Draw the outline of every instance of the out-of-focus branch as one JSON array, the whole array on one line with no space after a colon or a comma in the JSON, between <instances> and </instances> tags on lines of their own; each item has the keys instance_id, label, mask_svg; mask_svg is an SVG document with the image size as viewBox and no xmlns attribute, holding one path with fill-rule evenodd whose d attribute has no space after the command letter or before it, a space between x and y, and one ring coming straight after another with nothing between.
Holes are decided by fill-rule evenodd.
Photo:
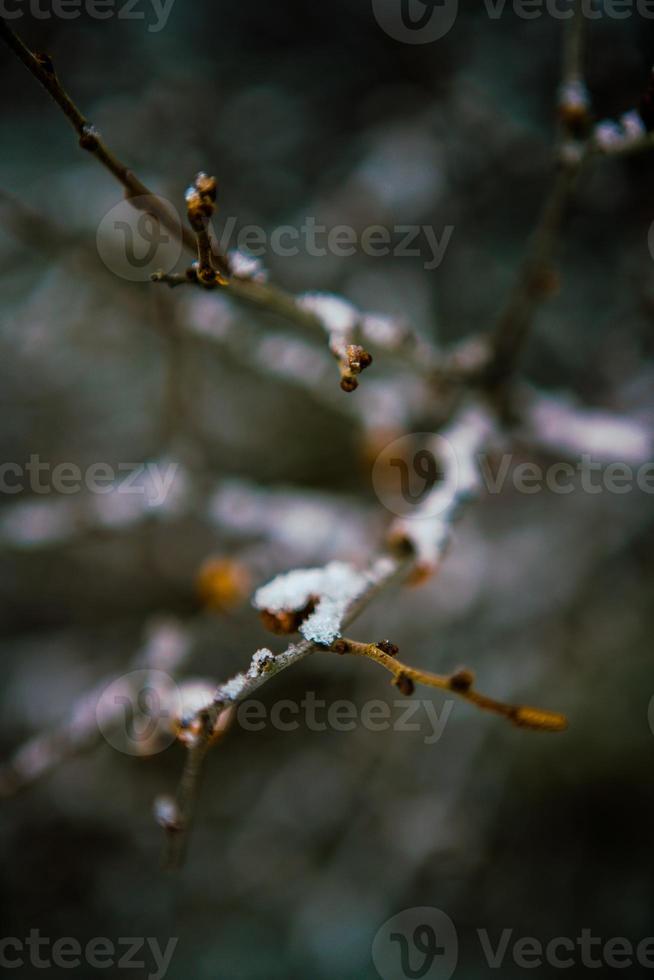
<instances>
[{"instance_id":1,"label":"out-of-focus branch","mask_svg":"<svg viewBox=\"0 0 654 980\"><path fill-rule=\"evenodd\" d=\"M514 435L532 450L539 450L577 460L584 455L592 456L595 462L605 464L617 462L629 465L640 465L651 461L654 447L651 430L637 419L600 409L584 407L566 393L546 394L522 385L517 391L521 424Z\"/></svg>"},{"instance_id":2,"label":"out-of-focus branch","mask_svg":"<svg viewBox=\"0 0 654 980\"><path fill-rule=\"evenodd\" d=\"M397 519L390 528L390 541L395 547L408 548L416 557L413 574L417 580L430 576L437 570L446 553L454 526L465 504L475 498L481 490L482 484L477 458L486 446L494 431L493 422L488 412L475 405L464 407L442 434L436 436L431 451L440 462L443 469L442 477L426 497L414 510L410 516Z\"/></svg>"},{"instance_id":3,"label":"out-of-focus branch","mask_svg":"<svg viewBox=\"0 0 654 980\"><path fill-rule=\"evenodd\" d=\"M475 675L467 669L461 668L451 675L441 675L408 666L397 659L398 648L387 640L374 644L366 644L342 637L332 645L331 650L340 655L348 654L367 658L379 664L393 675L393 684L406 696L413 694L415 684L436 688L454 694L479 708L502 716L517 726L533 730L555 732L564 731L568 725L566 717L561 714L527 706L517 706L498 701L480 693L474 689Z\"/></svg>"},{"instance_id":4,"label":"out-of-focus branch","mask_svg":"<svg viewBox=\"0 0 654 980\"><path fill-rule=\"evenodd\" d=\"M132 679L135 675L141 680L141 671L152 671L170 676L177 674L188 660L191 647L187 631L175 620L168 619L155 621L147 626L144 644L132 661L127 673L121 676L109 675L79 697L69 710L68 717L62 724L48 731L38 733L18 749L8 763L0 767L0 798L11 796L47 775L66 761L96 746L101 740L98 712L102 713L103 731L107 733L124 721L125 704L134 702L137 692L133 691ZM113 684L114 699L103 699L103 693ZM148 751L144 743L143 750Z\"/></svg>"},{"instance_id":5,"label":"out-of-focus branch","mask_svg":"<svg viewBox=\"0 0 654 980\"><path fill-rule=\"evenodd\" d=\"M558 172L542 207L515 285L495 327L492 343L492 353L487 371L487 380L492 388L503 388L514 372L538 305L551 292L553 276L551 267L567 206L586 156L584 133L588 123L589 101L583 74L585 19L582 0L576 0L573 17L565 23L562 81L559 95L560 129L558 152Z\"/></svg>"}]
</instances>

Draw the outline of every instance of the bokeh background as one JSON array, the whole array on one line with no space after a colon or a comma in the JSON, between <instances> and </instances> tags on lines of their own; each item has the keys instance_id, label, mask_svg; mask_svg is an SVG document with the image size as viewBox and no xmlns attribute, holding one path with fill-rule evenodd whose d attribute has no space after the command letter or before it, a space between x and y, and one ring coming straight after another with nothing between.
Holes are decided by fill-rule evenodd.
<instances>
[{"instance_id":1,"label":"bokeh background","mask_svg":"<svg viewBox=\"0 0 654 980\"><path fill-rule=\"evenodd\" d=\"M648 720L652 673L652 506L648 495L521 495L509 489L468 511L439 578L376 603L350 631L359 639L394 638L408 661L439 671L466 664L478 672L481 689L568 712L570 732L553 738L521 732L457 702L439 743L425 746L424 733L233 731L211 756L187 864L176 877L159 870L160 834L151 814L153 797L174 787L184 758L181 746L143 759L123 755L104 742L1 805L3 935L92 936L180 936L169 978L268 980L296 977L374 978L371 944L383 921L402 909L431 905L446 911L460 931L460 975L472 980L494 974L482 959L475 929L548 939L581 933L640 940L652 934L653 737ZM266 635L249 603L222 611L202 609L193 588L197 569L211 555L246 566L253 586L289 567L318 565L333 557L366 561L391 518L374 495L369 470L376 439L400 428L415 385L410 373L380 359L353 396L341 393L322 349L278 321L231 308L221 296L127 281L102 263L95 244L98 225L121 196L108 174L79 150L64 119L21 65L3 49L0 61L0 458L24 464L32 453L55 465L175 460L186 474L165 508L141 514L128 503L25 493L1 498L2 756L63 718L82 691L129 668L152 620L165 615L184 625L193 647L186 674L221 679L246 666L254 648L284 645ZM220 215L272 229L310 216L325 224L455 226L442 266L427 272L420 258L265 257L274 280L294 291L336 291L364 308L407 318L428 337L443 344L489 328L510 286L551 175L562 24L545 15L529 22L507 11L494 22L478 4L463 5L452 31L435 45L405 46L383 34L366 0L332 0L328 3L177 0L165 29L155 34L141 21L39 20L27 15L14 23L33 47L49 51L69 89L121 158L178 207L192 175L204 168L220 180ZM652 323L654 287L648 232L654 213L653 156L602 161L584 180L568 220L559 264L560 290L539 312L523 365L531 382L653 425ZM637 104L654 58L653 24L634 17L593 23L587 65L596 116L611 119ZM283 698L395 699L384 674L369 664L316 656L262 689L265 704ZM501 976L523 975L508 962Z\"/></svg>"}]
</instances>

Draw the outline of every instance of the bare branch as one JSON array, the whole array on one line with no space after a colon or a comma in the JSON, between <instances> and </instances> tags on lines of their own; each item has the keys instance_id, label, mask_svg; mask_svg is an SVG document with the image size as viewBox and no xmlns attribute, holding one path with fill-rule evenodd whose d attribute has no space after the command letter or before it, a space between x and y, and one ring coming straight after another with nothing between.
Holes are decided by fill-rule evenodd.
<instances>
[{"instance_id":1,"label":"bare branch","mask_svg":"<svg viewBox=\"0 0 654 980\"><path fill-rule=\"evenodd\" d=\"M190 273L188 281L212 285L212 261L219 275L215 284L225 285L232 299L285 319L301 328L330 334L330 327L314 312L305 308L297 298L272 284L231 274L229 262L209 238L208 229L200 219L196 204L201 208L206 205L207 195L192 196L193 229L183 226L176 215L112 153L99 134L77 107L59 81L49 56L32 53L4 19L0 15L0 36L47 91L69 120L79 137L81 147L93 155L125 188L127 199L140 209L152 214L191 254L200 256L197 279ZM406 327L401 331L407 355L416 367L439 364L438 354L426 340L418 338ZM337 354L345 390L354 390L351 380L372 361L365 349L361 358L355 353L339 350ZM152 278L156 281L178 286L187 280L162 274ZM198 175L204 180L213 180L204 175ZM395 336L390 345L395 346Z\"/></svg>"},{"instance_id":2,"label":"bare branch","mask_svg":"<svg viewBox=\"0 0 654 980\"><path fill-rule=\"evenodd\" d=\"M537 731L560 732L568 727L567 718L561 714L527 706L517 706L498 701L480 693L474 689L474 674L463 667L451 675L441 675L408 666L397 659L398 648L387 640L374 644L365 644L346 638L342 638L333 644L331 650L340 655L347 654L369 658L393 674L393 682L404 695L409 696L414 692L414 683L443 690L462 698L480 709L500 715L517 726Z\"/></svg>"},{"instance_id":3,"label":"bare branch","mask_svg":"<svg viewBox=\"0 0 654 980\"><path fill-rule=\"evenodd\" d=\"M576 0L574 14L566 23L562 75L563 79L559 96L561 123L558 151L559 167L550 191L541 209L515 285L496 325L493 338L493 351L487 375L491 387L503 387L514 372L538 305L551 293L555 280L551 267L569 200L576 186L579 174L587 155L587 145L583 135L588 122L589 100L583 76L583 63L585 20L582 0Z\"/></svg>"}]
</instances>

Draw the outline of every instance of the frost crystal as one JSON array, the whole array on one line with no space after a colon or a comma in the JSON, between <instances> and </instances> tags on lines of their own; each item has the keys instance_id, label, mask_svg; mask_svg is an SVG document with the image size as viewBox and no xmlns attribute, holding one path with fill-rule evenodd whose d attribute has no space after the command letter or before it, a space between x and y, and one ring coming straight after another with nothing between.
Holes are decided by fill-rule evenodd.
<instances>
[{"instance_id":1,"label":"frost crystal","mask_svg":"<svg viewBox=\"0 0 654 980\"><path fill-rule=\"evenodd\" d=\"M173 716L177 715L176 721L183 721L191 719L202 710L207 708L212 704L214 697L215 683L206 679L192 679L180 685L176 691L177 697L175 706L177 710L173 712Z\"/></svg>"},{"instance_id":2,"label":"frost crystal","mask_svg":"<svg viewBox=\"0 0 654 980\"><path fill-rule=\"evenodd\" d=\"M220 701L237 701L243 692L248 680L247 676L243 673L239 673L219 687L215 694L215 700Z\"/></svg>"},{"instance_id":3,"label":"frost crystal","mask_svg":"<svg viewBox=\"0 0 654 980\"><path fill-rule=\"evenodd\" d=\"M370 581L370 576L356 571L352 566L341 562L332 562L323 568L296 570L279 576L255 593L254 604L257 609L273 612L289 612L302 610L311 598L318 599L315 609L304 621L299 630L306 640L321 645L330 645L340 634L343 619L349 606L365 589Z\"/></svg>"}]
</instances>

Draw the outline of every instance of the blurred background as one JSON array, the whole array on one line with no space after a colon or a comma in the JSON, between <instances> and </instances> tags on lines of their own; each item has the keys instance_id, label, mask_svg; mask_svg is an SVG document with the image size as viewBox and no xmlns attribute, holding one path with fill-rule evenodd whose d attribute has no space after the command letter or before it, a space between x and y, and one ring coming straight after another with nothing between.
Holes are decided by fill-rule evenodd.
<instances>
[{"instance_id":1,"label":"blurred background","mask_svg":"<svg viewBox=\"0 0 654 980\"><path fill-rule=\"evenodd\" d=\"M652 499L644 493L522 496L510 488L467 511L439 578L383 597L349 631L360 640L392 637L408 662L438 671L468 665L487 693L568 712L571 729L556 738L522 732L457 701L439 742L425 745L425 732L315 731L231 731L210 757L186 867L174 877L159 870L160 832L152 817L153 798L175 787L185 754L180 745L139 759L101 741L1 804L3 936L98 937L179 936L169 978L247 980L318 977L361 980L378 976L371 960L372 941L385 920L404 909L430 905L448 913L460 934L459 974L469 980L491 975L474 930L548 939L581 933L640 940L654 934L651 829L654 817L650 723L653 550ZM232 307L222 295L130 281L98 251L97 229L122 195L107 173L78 148L68 124L34 79L4 48L0 57L0 460L24 466L33 454L53 466L175 464L176 481L160 507L126 494L0 493L2 671L1 745L5 761L27 739L65 719L82 693L131 669L153 629L168 630L190 649L181 675L223 679L246 667L256 647L285 648L265 632L248 600L251 590L282 570L342 559L361 564L376 552L390 517L373 492L369 465L386 440L431 426L410 370L380 356L353 395L343 395L323 344L274 319ZM426 271L423 257L263 256L273 280L294 292L335 291L363 309L405 319L443 345L490 328L511 284L552 173L562 24L548 15L525 21L508 9L495 21L477 4L462 5L452 30L434 45L403 45L385 34L365 0L176 3L159 32L144 0L145 20L39 19L27 12L12 24L35 50L49 51L67 88L119 156L179 209L194 173L204 169L220 179L218 231L230 217L271 231L312 217L329 227L416 224L454 231L439 268ZM654 418L652 343L654 284L648 234L654 211L653 154L600 161L585 177L565 227L557 292L539 312L523 364L528 380L553 393L572 391L584 404L621 413L651 431ZM654 58L653 22L633 16L591 25L587 69L596 118L614 118L638 104ZM270 707L280 698L394 702L397 692L371 663L315 656L263 687L260 699ZM196 577L211 558L219 595L203 604ZM507 960L502 977L524 973ZM442 711L444 698L422 691Z\"/></svg>"}]
</instances>

